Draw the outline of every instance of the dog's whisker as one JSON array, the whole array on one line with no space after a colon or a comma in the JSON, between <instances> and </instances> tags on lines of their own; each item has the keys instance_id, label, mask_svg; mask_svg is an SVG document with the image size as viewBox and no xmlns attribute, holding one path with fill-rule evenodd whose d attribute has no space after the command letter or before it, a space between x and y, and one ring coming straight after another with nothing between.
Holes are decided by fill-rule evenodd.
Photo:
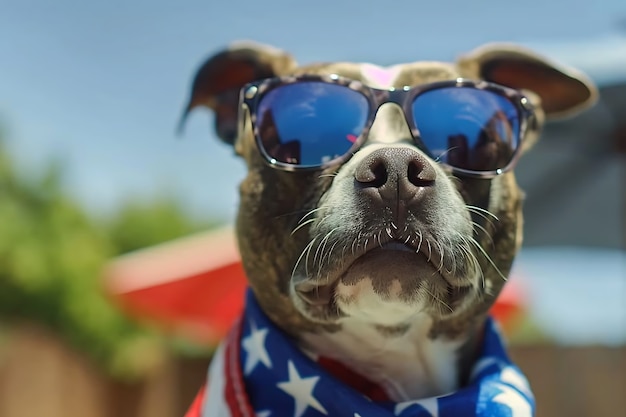
<instances>
[{"instance_id":1,"label":"dog's whisker","mask_svg":"<svg viewBox=\"0 0 626 417\"><path fill-rule=\"evenodd\" d=\"M481 245L472 237L468 237L470 243L471 242L482 254L489 263L491 265L504 281L507 281L507 277L504 276L500 270L495 264L491 258Z\"/></svg>"},{"instance_id":2,"label":"dog's whisker","mask_svg":"<svg viewBox=\"0 0 626 417\"><path fill-rule=\"evenodd\" d=\"M332 258L332 254L335 248L339 242L339 240L335 240L335 241L328 252L326 256L322 257L321 261L321 265L325 264L324 263L324 259L327 259L329 264L330 264L330 259Z\"/></svg>"},{"instance_id":3,"label":"dog's whisker","mask_svg":"<svg viewBox=\"0 0 626 417\"><path fill-rule=\"evenodd\" d=\"M291 211L280 214L277 215L272 218L274 219L278 219L290 216L301 214L301 213L305 213L305 217L307 217L308 213L312 211L316 211L323 208L328 208L326 207L317 207L319 208L311 209L304 209Z\"/></svg>"},{"instance_id":4,"label":"dog's whisker","mask_svg":"<svg viewBox=\"0 0 626 417\"><path fill-rule=\"evenodd\" d=\"M444 249L440 242L436 241L435 242L439 249L440 256L440 260L439 265L437 269L440 273L442 271L444 263Z\"/></svg>"},{"instance_id":5,"label":"dog's whisker","mask_svg":"<svg viewBox=\"0 0 626 417\"><path fill-rule=\"evenodd\" d=\"M432 292L427 289L429 288L423 287L424 291L441 305L446 307L451 313L454 312L454 311L451 306L446 303L446 302L442 300L438 297Z\"/></svg>"},{"instance_id":6,"label":"dog's whisker","mask_svg":"<svg viewBox=\"0 0 626 417\"><path fill-rule=\"evenodd\" d=\"M310 263L309 260L310 255L313 248L313 244L309 246L306 252L305 263L305 272L307 277L310 277L309 268ZM320 235L316 235L316 236L314 239L315 242L319 236Z\"/></svg>"},{"instance_id":7,"label":"dog's whisker","mask_svg":"<svg viewBox=\"0 0 626 417\"><path fill-rule=\"evenodd\" d=\"M481 213L483 214L491 217L497 221L499 221L499 218L494 214L490 212L490 211L480 207L466 204L465 206L468 210L477 214Z\"/></svg>"},{"instance_id":8,"label":"dog's whisker","mask_svg":"<svg viewBox=\"0 0 626 417\"><path fill-rule=\"evenodd\" d=\"M321 272L322 264L321 260L321 256L320 257L320 262L318 263L317 262L318 256L319 254L323 255L324 252L328 241L330 237L335 231L339 229L339 227L337 227L328 232L321 241L317 248L313 259L313 263L317 263L318 267L318 273Z\"/></svg>"},{"instance_id":9,"label":"dog's whisker","mask_svg":"<svg viewBox=\"0 0 626 417\"><path fill-rule=\"evenodd\" d=\"M295 278L296 270L297 270L300 263L305 256L305 254L308 260L308 252L309 254L311 248L314 244L317 238L313 238L302 251L297 260L292 271L292 280L294 276ZM305 273L308 277L308 265L305 265Z\"/></svg>"},{"instance_id":10,"label":"dog's whisker","mask_svg":"<svg viewBox=\"0 0 626 417\"><path fill-rule=\"evenodd\" d=\"M299 220L297 224L300 224L305 221L306 218L320 211L321 210L325 210L329 208L328 206L321 206L316 208L308 210L306 212ZM301 211L297 213L301 213L303 211ZM283 216L281 215L282 216L277 216L279 217Z\"/></svg>"},{"instance_id":11,"label":"dog's whisker","mask_svg":"<svg viewBox=\"0 0 626 417\"><path fill-rule=\"evenodd\" d=\"M494 246L494 242L493 239L486 229L484 227L477 223L472 221L471 223L473 226L473 227L477 228L483 232L485 236L489 239L491 246Z\"/></svg>"},{"instance_id":12,"label":"dog's whisker","mask_svg":"<svg viewBox=\"0 0 626 417\"><path fill-rule=\"evenodd\" d=\"M343 245L342 246L341 255L340 259L343 260L345 257L346 252L347 248L347 245L345 244Z\"/></svg>"},{"instance_id":13,"label":"dog's whisker","mask_svg":"<svg viewBox=\"0 0 626 417\"><path fill-rule=\"evenodd\" d=\"M458 246L460 251L461 251L468 263L476 268L475 259L475 257L467 245L467 244L466 240L462 237L461 237L463 244Z\"/></svg>"},{"instance_id":14,"label":"dog's whisker","mask_svg":"<svg viewBox=\"0 0 626 417\"><path fill-rule=\"evenodd\" d=\"M300 224L295 228L293 229L290 235L292 236L299 230L316 221L316 219L310 219Z\"/></svg>"},{"instance_id":15,"label":"dog's whisker","mask_svg":"<svg viewBox=\"0 0 626 417\"><path fill-rule=\"evenodd\" d=\"M326 256L326 247L329 240L331 236L335 231L340 229L340 227L336 227L327 233L324 238L321 242L318 248L318 252L321 248L318 267L318 275L322 271L324 263L324 259ZM328 254L329 257L333 249L337 242L336 241ZM316 250L316 254L314 258L314 262L318 255Z\"/></svg>"},{"instance_id":16,"label":"dog's whisker","mask_svg":"<svg viewBox=\"0 0 626 417\"><path fill-rule=\"evenodd\" d=\"M478 259L472 252L468 250L470 255L471 262L474 268L475 273L478 275L481 288L484 290L486 286L486 278L484 274L483 268L482 268Z\"/></svg>"},{"instance_id":17,"label":"dog's whisker","mask_svg":"<svg viewBox=\"0 0 626 417\"><path fill-rule=\"evenodd\" d=\"M456 250L452 250L448 252L448 256L450 257L451 265L451 270L449 270L444 265L445 271L449 274L453 274L456 270ZM451 240L448 238L446 238L447 243L446 247L450 248L454 247Z\"/></svg>"},{"instance_id":18,"label":"dog's whisker","mask_svg":"<svg viewBox=\"0 0 626 417\"><path fill-rule=\"evenodd\" d=\"M356 244L358 240L357 239L353 239L352 243L351 248L352 255L355 255L356 251L355 244Z\"/></svg>"},{"instance_id":19,"label":"dog's whisker","mask_svg":"<svg viewBox=\"0 0 626 417\"><path fill-rule=\"evenodd\" d=\"M419 229L417 232L419 236L419 243L418 243L416 252L420 253L418 252L420 251L423 240L423 235L421 231Z\"/></svg>"},{"instance_id":20,"label":"dog's whisker","mask_svg":"<svg viewBox=\"0 0 626 417\"><path fill-rule=\"evenodd\" d=\"M378 242L378 246L382 248L383 246L381 238L382 234L382 230L381 230L378 232L379 233L374 235L374 240Z\"/></svg>"},{"instance_id":21,"label":"dog's whisker","mask_svg":"<svg viewBox=\"0 0 626 417\"><path fill-rule=\"evenodd\" d=\"M308 217L320 211L321 210L327 209L327 207L323 206L309 210L304 216L300 217L302 218L298 221L298 225L299 224L305 220Z\"/></svg>"},{"instance_id":22,"label":"dog's whisker","mask_svg":"<svg viewBox=\"0 0 626 417\"><path fill-rule=\"evenodd\" d=\"M485 283L485 279L483 271L477 258L471 249L472 244L468 240L466 237L461 234L456 235L460 238L463 244L459 246L460 250L465 254L465 258L474 269L474 275L478 274L480 284L484 289Z\"/></svg>"},{"instance_id":23,"label":"dog's whisker","mask_svg":"<svg viewBox=\"0 0 626 417\"><path fill-rule=\"evenodd\" d=\"M359 248L362 236L362 231L359 231L356 241L356 250L355 252L359 250Z\"/></svg>"}]
</instances>

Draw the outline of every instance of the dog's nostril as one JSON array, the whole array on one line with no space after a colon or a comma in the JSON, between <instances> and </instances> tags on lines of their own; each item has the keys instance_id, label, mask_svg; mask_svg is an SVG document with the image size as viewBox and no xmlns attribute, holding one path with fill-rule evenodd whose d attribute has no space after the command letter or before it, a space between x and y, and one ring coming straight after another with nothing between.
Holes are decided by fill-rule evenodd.
<instances>
[{"instance_id":1,"label":"dog's nostril","mask_svg":"<svg viewBox=\"0 0 626 417\"><path fill-rule=\"evenodd\" d=\"M386 167L384 163L381 162L375 166L372 170L374 179L369 183L375 187L380 187L386 183L388 178L388 172Z\"/></svg>"},{"instance_id":2,"label":"dog's nostril","mask_svg":"<svg viewBox=\"0 0 626 417\"><path fill-rule=\"evenodd\" d=\"M388 170L384 160L377 158L366 165L357 170L355 177L357 181L368 186L379 188L383 186L388 181Z\"/></svg>"},{"instance_id":3,"label":"dog's nostril","mask_svg":"<svg viewBox=\"0 0 626 417\"><path fill-rule=\"evenodd\" d=\"M435 176L435 172L429 164L425 164L422 160L418 159L412 159L408 165L407 178L411 184L420 187L429 186L434 184Z\"/></svg>"}]
</instances>

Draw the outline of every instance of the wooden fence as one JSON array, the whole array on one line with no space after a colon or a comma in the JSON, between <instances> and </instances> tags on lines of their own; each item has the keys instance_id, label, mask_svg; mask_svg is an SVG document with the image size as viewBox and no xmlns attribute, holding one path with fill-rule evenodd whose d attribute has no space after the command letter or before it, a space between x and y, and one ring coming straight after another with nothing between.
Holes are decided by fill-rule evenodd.
<instances>
[{"instance_id":1,"label":"wooden fence","mask_svg":"<svg viewBox=\"0 0 626 417\"><path fill-rule=\"evenodd\" d=\"M172 358L145 381L134 384L120 383L105 377L82 356L68 349L53 336L37 328L25 327L14 333L0 349L0 417L181 417L204 380L208 359ZM586 347L566 348L547 346L518 346L511 349L511 354L529 378L538 402L537 417L614 417L625 414L626 406L626 346L612 348L604 347Z\"/></svg>"}]
</instances>

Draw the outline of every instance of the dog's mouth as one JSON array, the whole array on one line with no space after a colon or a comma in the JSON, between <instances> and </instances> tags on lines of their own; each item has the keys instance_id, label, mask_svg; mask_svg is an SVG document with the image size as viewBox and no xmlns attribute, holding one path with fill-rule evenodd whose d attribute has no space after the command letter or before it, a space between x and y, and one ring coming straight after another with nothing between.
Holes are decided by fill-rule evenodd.
<instances>
[{"instance_id":1,"label":"dog's mouth","mask_svg":"<svg viewBox=\"0 0 626 417\"><path fill-rule=\"evenodd\" d=\"M408 305L410 309L436 311L437 315L444 316L452 313L459 307L472 291L473 287L471 280L458 278L464 275L463 264L456 265L457 259L441 246L423 238L398 240L392 239L369 246L346 262L347 267L340 268L334 273L325 274L323 280L307 278L293 283L294 294L300 302L300 310L314 320L325 322L333 322L351 314L347 306L359 303L359 298L367 298L363 293L363 287L383 302Z\"/></svg>"}]
</instances>

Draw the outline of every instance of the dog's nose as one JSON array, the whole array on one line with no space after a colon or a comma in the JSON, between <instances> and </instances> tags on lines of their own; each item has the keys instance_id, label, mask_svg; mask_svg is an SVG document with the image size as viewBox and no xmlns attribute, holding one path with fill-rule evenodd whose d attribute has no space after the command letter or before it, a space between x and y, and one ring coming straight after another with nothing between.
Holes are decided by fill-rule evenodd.
<instances>
[{"instance_id":1,"label":"dog's nose","mask_svg":"<svg viewBox=\"0 0 626 417\"><path fill-rule=\"evenodd\" d=\"M375 191L384 200L405 200L415 198L421 190L435 185L436 171L427 158L415 150L407 147L389 147L375 150L361 161L357 167L354 176L359 186L362 190L370 192Z\"/></svg>"}]
</instances>

